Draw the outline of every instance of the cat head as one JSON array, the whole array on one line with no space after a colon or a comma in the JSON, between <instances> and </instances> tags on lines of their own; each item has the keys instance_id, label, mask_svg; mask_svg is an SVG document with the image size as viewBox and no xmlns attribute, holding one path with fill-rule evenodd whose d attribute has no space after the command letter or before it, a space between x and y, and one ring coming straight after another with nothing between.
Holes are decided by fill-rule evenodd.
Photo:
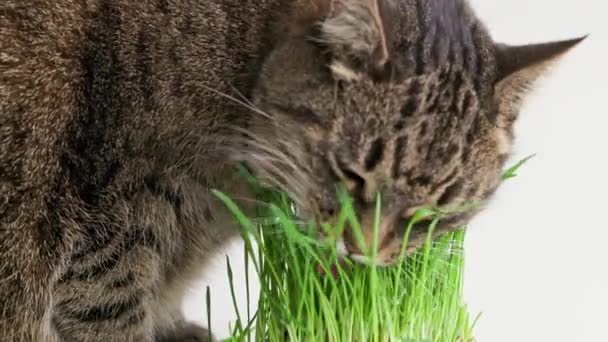
<instances>
[{"instance_id":1,"label":"cat head","mask_svg":"<svg viewBox=\"0 0 608 342\"><path fill-rule=\"evenodd\" d=\"M391 264L398 255L407 223L417 209L424 207L454 207L487 201L496 190L513 141L513 125L528 90L549 65L578 43L581 39L523 46L512 46L495 43L464 1L454 0L415 1L367 0L311 0L299 2L283 23L276 38L276 45L263 66L253 97L257 112L252 123L248 148L242 156L264 182L287 191L294 199L304 217L331 223L339 210L335 191L337 182L345 184L354 202L368 247L373 241L373 225L377 194L383 199L377 264ZM438 235L467 223L476 212L469 211L445 217L434 233ZM350 230L346 228L343 237L345 252L357 259L361 253ZM411 231L409 248L414 249L421 244L427 234L427 224Z\"/></svg>"}]
</instances>

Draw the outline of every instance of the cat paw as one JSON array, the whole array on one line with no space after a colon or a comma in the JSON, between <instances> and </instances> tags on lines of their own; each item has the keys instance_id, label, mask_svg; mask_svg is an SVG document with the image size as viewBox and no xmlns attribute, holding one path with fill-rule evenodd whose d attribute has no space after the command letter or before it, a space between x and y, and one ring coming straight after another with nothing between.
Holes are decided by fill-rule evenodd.
<instances>
[{"instance_id":1,"label":"cat paw","mask_svg":"<svg viewBox=\"0 0 608 342\"><path fill-rule=\"evenodd\" d=\"M156 342L216 342L215 338L210 334L208 330L202 327L195 324L186 324L175 331L157 338Z\"/></svg>"}]
</instances>

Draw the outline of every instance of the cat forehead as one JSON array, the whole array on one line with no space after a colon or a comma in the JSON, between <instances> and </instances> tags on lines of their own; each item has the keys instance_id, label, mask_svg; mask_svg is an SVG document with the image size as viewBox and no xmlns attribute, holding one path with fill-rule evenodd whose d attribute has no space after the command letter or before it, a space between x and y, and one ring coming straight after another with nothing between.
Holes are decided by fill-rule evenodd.
<instances>
[{"instance_id":1,"label":"cat forehead","mask_svg":"<svg viewBox=\"0 0 608 342\"><path fill-rule=\"evenodd\" d=\"M472 77L464 70L456 66L449 65L425 74L407 77L400 77L395 74L384 81L378 82L362 75L358 75L356 71L340 64L339 69L332 65L332 71L342 73L346 78L342 79L343 84L340 88L353 98L345 99L352 104L359 104L370 101L374 103L388 105L392 104L397 105L406 103L409 99L416 98L421 102L439 101L443 102L455 100L464 93L469 97L477 97L479 84L476 86Z\"/></svg>"}]
</instances>

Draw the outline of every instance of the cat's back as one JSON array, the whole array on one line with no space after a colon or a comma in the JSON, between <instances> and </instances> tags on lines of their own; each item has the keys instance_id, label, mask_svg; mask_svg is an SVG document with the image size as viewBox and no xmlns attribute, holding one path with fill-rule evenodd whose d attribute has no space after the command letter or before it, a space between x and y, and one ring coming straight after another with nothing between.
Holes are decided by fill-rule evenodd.
<instances>
[{"instance_id":1,"label":"cat's back","mask_svg":"<svg viewBox=\"0 0 608 342\"><path fill-rule=\"evenodd\" d=\"M198 112L217 106L202 94L205 87L228 87L240 75L247 74L248 62L259 48L261 36L267 29L268 13L279 1L263 0L253 5L234 0L147 0L141 1L69 0L47 1L0 0L0 181L0 212L2 217L18 217L18 199L33 192L42 209L51 194L63 186L61 182L102 183L121 160L120 154L128 149L138 151L146 140L146 134L153 135L160 130L180 132L189 127L207 124Z\"/></svg>"},{"instance_id":2,"label":"cat's back","mask_svg":"<svg viewBox=\"0 0 608 342\"><path fill-rule=\"evenodd\" d=\"M83 35L83 25L82 6L78 1L64 0L58 2L7 0L0 2L0 220L3 226L13 224L22 227L25 219L40 220L44 214L60 168L59 155L77 106L77 92L81 70L78 62Z\"/></svg>"},{"instance_id":3,"label":"cat's back","mask_svg":"<svg viewBox=\"0 0 608 342\"><path fill-rule=\"evenodd\" d=\"M147 184L141 179L157 170L161 153L171 158L193 158L192 151L200 152L200 148L184 139L203 135L197 129L204 129L223 108L205 89L230 85L237 75L246 74L248 63L259 47L269 1L239 9L239 1L157 0L56 0L1 0L0 5L0 256L0 309L0 328L22 329L23 321L20 303L31 303L31 296L39 296L41 304L49 294L49 284L60 275L53 265L64 265L73 248L86 246L88 234L96 229L91 220L111 229L121 223L112 213L142 204L126 196L135 191L145 192ZM162 166L173 166L183 160L170 160Z\"/></svg>"}]
</instances>

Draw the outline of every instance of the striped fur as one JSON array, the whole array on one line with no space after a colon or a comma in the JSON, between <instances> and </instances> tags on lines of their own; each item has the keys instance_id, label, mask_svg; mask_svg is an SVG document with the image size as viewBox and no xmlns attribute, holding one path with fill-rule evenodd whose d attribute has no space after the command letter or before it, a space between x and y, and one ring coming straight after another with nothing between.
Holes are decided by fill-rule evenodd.
<instances>
[{"instance_id":1,"label":"striped fur","mask_svg":"<svg viewBox=\"0 0 608 342\"><path fill-rule=\"evenodd\" d=\"M575 45L577 41L516 48L495 44L463 0L257 0L246 4L239 0L31 0L0 1L0 341L128 341L207 341L206 331L182 320L180 303L191 281L197 277L209 255L237 233L232 218L211 194L211 189L221 189L248 207L251 197L243 183L232 177L236 162L245 162L264 183L290 192L303 217L324 221L336 218L334 183L344 180L354 197L368 241L375 194L381 192L384 199L381 264L390 263L403 236L402 223L421 205L457 205L473 200L485 201L494 191L513 138L512 125L525 92L548 63ZM449 217L438 233L469 220L470 215ZM347 230L344 237L348 253L358 253ZM423 233L417 231L412 240L419 244Z\"/></svg>"}]
</instances>

